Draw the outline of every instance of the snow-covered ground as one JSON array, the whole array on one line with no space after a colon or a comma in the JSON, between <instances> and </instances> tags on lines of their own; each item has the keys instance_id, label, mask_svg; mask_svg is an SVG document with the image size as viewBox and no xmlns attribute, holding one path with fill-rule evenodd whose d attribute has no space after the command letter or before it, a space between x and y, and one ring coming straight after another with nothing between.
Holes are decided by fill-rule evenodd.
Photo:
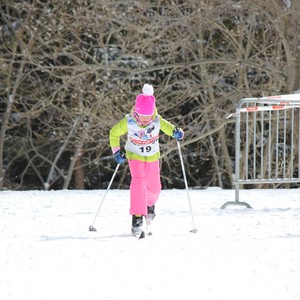
<instances>
[{"instance_id":1,"label":"snow-covered ground","mask_svg":"<svg viewBox=\"0 0 300 300\"><path fill-rule=\"evenodd\" d=\"M28 191L24 192L4 191L0 193L0 299L61 300L92 300L161 299L246 300L261 299L300 300L300 190L241 190L241 200L249 203L253 208L230 206L225 209L219 209L224 202L234 200L234 191L211 188L204 190L190 190L195 223L198 233L189 233L193 227L186 190L163 190L157 205L157 216L153 225L153 236L140 240L130 236L129 191L111 190L107 195L95 224L96 232L88 231L105 191L101 190L83 191Z\"/></svg>"}]
</instances>

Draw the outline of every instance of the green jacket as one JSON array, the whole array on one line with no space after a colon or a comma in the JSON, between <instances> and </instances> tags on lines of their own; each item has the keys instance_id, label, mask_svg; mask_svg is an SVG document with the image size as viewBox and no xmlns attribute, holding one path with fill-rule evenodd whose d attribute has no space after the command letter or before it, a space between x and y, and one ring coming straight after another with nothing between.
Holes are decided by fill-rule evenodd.
<instances>
[{"instance_id":1,"label":"green jacket","mask_svg":"<svg viewBox=\"0 0 300 300\"><path fill-rule=\"evenodd\" d=\"M109 137L110 143L110 147L120 147L120 137L128 132L127 123L127 116L124 117L124 118L111 128ZM158 160L160 156L160 152L157 153L151 156L143 156L127 151L126 152L126 158L129 160L138 160L148 162L152 162ZM166 134L172 137L175 126L166 120L164 119L159 115L157 115L159 119L160 125L160 130L164 132ZM142 128L144 127L139 126Z\"/></svg>"}]
</instances>

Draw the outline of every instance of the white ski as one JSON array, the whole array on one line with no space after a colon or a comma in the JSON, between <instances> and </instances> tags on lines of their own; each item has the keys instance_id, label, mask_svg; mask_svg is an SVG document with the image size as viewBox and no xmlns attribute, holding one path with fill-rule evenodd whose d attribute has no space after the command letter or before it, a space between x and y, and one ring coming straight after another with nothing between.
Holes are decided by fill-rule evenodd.
<instances>
[{"instance_id":1,"label":"white ski","mask_svg":"<svg viewBox=\"0 0 300 300\"><path fill-rule=\"evenodd\" d=\"M145 237L145 233L142 229L142 227L132 227L131 231L133 236L138 239L146 238Z\"/></svg>"}]
</instances>

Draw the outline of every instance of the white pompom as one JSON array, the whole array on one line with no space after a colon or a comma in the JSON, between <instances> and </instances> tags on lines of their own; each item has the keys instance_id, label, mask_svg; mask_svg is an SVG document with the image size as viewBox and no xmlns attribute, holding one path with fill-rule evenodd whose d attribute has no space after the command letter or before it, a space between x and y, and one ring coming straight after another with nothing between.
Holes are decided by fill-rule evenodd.
<instances>
[{"instance_id":1,"label":"white pompom","mask_svg":"<svg viewBox=\"0 0 300 300\"><path fill-rule=\"evenodd\" d=\"M152 96L154 93L153 86L148 84L144 84L143 88L142 89L143 94L148 96Z\"/></svg>"}]
</instances>

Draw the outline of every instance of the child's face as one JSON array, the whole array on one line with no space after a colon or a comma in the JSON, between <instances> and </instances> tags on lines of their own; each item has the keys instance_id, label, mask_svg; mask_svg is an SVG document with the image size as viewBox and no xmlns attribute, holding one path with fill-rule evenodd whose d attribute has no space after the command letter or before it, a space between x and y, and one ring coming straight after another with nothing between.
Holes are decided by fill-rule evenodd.
<instances>
[{"instance_id":1,"label":"child's face","mask_svg":"<svg viewBox=\"0 0 300 300\"><path fill-rule=\"evenodd\" d=\"M138 115L139 121L140 121L142 125L146 125L150 123L153 117L153 115L147 116L142 115Z\"/></svg>"},{"instance_id":2,"label":"child's face","mask_svg":"<svg viewBox=\"0 0 300 300\"><path fill-rule=\"evenodd\" d=\"M152 119L152 115L148 116L139 115L140 120L144 123L150 122L149 121Z\"/></svg>"}]
</instances>

